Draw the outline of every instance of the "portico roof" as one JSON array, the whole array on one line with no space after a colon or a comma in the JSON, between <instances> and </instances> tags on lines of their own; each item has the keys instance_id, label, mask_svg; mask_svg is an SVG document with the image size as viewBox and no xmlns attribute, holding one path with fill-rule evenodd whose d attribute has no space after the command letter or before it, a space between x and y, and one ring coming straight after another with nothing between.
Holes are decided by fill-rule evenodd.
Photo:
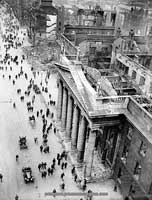
<instances>
[{"instance_id":1,"label":"portico roof","mask_svg":"<svg viewBox=\"0 0 152 200\"><path fill-rule=\"evenodd\" d=\"M97 97L97 93L94 89L90 84L86 78L82 69L80 65L71 65L73 64L69 62L65 62L65 66L64 64L56 64L57 67L60 74L64 80L70 88L73 93L78 100L81 105L86 112L87 112L90 117L96 116L105 115L105 116L110 114L113 115L118 115L122 113L123 113L123 109L126 108L126 104L125 107L123 104L119 103L119 105L115 106L113 105L114 101L111 105L113 106L109 106L109 104L103 104L103 100L102 99ZM64 59L65 61L67 61L63 58L62 59L62 63Z\"/></svg>"}]
</instances>

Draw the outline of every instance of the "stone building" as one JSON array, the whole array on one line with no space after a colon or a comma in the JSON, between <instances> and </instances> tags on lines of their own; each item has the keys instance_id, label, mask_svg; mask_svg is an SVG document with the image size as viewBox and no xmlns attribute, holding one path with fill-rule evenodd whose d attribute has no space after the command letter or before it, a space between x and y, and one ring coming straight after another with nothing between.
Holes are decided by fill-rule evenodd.
<instances>
[{"instance_id":1,"label":"stone building","mask_svg":"<svg viewBox=\"0 0 152 200\"><path fill-rule=\"evenodd\" d=\"M113 68L109 69L103 69L101 73L101 77L95 90L87 79L81 65L77 65L70 59L67 63L65 58L61 63L56 65L58 68L58 94L57 117L61 124L61 131L63 132L65 142L71 145L71 151L74 152L76 163L86 167L86 171L85 175L89 181L94 175L94 158L96 154L106 169L110 169L108 178L111 177L116 181L120 188L124 197L128 197L131 199L152 199L151 193L152 189L152 177L151 173L152 159L152 142L151 133L152 127L151 88L152 76L150 72L143 66L127 56L120 53L117 53L113 64Z\"/></svg>"}]
</instances>

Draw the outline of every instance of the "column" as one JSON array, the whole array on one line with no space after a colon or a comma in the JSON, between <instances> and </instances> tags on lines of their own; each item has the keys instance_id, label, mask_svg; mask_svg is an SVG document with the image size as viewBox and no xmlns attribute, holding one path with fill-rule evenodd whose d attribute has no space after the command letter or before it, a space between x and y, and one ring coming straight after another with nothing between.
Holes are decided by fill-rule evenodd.
<instances>
[{"instance_id":1,"label":"column","mask_svg":"<svg viewBox=\"0 0 152 200\"><path fill-rule=\"evenodd\" d=\"M57 120L61 120L62 110L62 105L63 91L62 85L60 79L58 82L58 96L57 109Z\"/></svg>"},{"instance_id":2,"label":"column","mask_svg":"<svg viewBox=\"0 0 152 200\"><path fill-rule=\"evenodd\" d=\"M86 120L84 116L83 117L82 115L80 124L79 128L78 139L77 150L78 148L77 160L79 163L83 162L84 156L85 145L86 135Z\"/></svg>"},{"instance_id":3,"label":"column","mask_svg":"<svg viewBox=\"0 0 152 200\"><path fill-rule=\"evenodd\" d=\"M68 98L68 102L67 115L67 119L66 130L66 134L67 140L70 140L71 139L71 135L72 123L73 111L72 107L73 109L73 102L71 98L71 96L69 93Z\"/></svg>"},{"instance_id":4,"label":"column","mask_svg":"<svg viewBox=\"0 0 152 200\"><path fill-rule=\"evenodd\" d=\"M91 132L89 138L88 146L86 154L87 155L86 164L86 177L91 177L91 172L93 163L94 153L95 144L96 136L96 131L94 130L92 131Z\"/></svg>"},{"instance_id":5,"label":"column","mask_svg":"<svg viewBox=\"0 0 152 200\"><path fill-rule=\"evenodd\" d=\"M77 145L78 133L78 125L79 115L79 111L77 105L74 105L74 110L73 117L72 128L71 143L71 148L72 150L76 150Z\"/></svg>"},{"instance_id":6,"label":"column","mask_svg":"<svg viewBox=\"0 0 152 200\"><path fill-rule=\"evenodd\" d=\"M68 104L67 100L68 102L68 97L67 99L68 96L65 86L63 89L63 96L62 111L62 118L61 125L62 131L64 131L66 127L66 123L67 113L67 102Z\"/></svg>"}]
</instances>

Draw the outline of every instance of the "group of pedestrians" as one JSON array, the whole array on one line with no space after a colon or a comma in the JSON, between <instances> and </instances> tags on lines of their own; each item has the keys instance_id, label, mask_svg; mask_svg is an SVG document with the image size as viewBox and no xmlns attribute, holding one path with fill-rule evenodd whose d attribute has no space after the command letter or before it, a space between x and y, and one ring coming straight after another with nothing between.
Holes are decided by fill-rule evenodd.
<instances>
[{"instance_id":1,"label":"group of pedestrians","mask_svg":"<svg viewBox=\"0 0 152 200\"><path fill-rule=\"evenodd\" d=\"M4 44L4 49L5 51L4 56L0 56L0 69L2 72L2 79L8 79L13 86L17 92L17 94L21 101L26 106L28 115L32 118L29 119L34 119L34 123L35 123L41 120L42 124L42 130L40 130L42 136L40 140L39 135L33 137L35 145L37 145L40 150L41 154L51 154L50 150L49 141L49 137L52 133L56 134L57 130L53 122L54 120L54 112L50 110L57 104L53 99L51 99L52 95L48 94L49 96L49 100L46 108L40 108L36 110L35 107L38 94L36 93L34 88L37 84L36 78L41 75L39 74L41 73L34 71L32 67L30 71L34 72L32 77L27 72L23 67L24 63L26 59L26 54L18 55L19 54L14 55L14 52L24 44L25 39L28 35L26 33L19 30L19 26L14 17L14 23L9 23L10 27L7 27L2 35L2 39ZM68 164L68 153L64 151L56 153L58 154L52 159L52 163L50 164L46 162L38 162L38 169L42 178L44 179L52 177L57 170L58 172L60 180L59 185L60 189L64 191L66 187L65 180L66 180ZM41 82L39 87L42 92L48 92L48 74L45 79L45 85ZM17 84L19 79L23 79L27 84L26 91ZM78 179L75 167L71 170L75 182L77 183ZM17 101L13 100L13 108L17 110L18 108ZM17 153L15 157L17 163L20 164L18 159L22 156ZM3 178L3 174L0 174L0 181L2 182ZM86 188L86 181L83 182L84 188ZM16 200L20 198L16 194L15 198ZM19 36L19 32L20 33L22 37ZM16 71L20 71L17 74ZM12 49L14 51L12 54ZM29 100L26 102L27 98ZM53 190L56 191L56 189Z\"/></svg>"}]
</instances>

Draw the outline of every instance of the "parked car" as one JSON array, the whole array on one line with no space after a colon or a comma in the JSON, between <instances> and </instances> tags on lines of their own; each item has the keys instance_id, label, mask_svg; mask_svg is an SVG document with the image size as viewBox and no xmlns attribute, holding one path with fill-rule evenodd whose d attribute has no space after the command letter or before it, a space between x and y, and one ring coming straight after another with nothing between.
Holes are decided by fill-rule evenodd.
<instances>
[{"instance_id":1,"label":"parked car","mask_svg":"<svg viewBox=\"0 0 152 200\"><path fill-rule=\"evenodd\" d=\"M30 167L26 167L22 169L24 181L26 184L29 183L34 183L34 178L32 174L32 171Z\"/></svg>"}]
</instances>

